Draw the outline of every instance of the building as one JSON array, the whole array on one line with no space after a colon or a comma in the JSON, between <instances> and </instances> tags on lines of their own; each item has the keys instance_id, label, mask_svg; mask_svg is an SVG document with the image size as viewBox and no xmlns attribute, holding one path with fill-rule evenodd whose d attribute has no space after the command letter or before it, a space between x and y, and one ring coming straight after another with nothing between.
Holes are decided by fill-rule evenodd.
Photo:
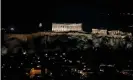
<instances>
[{"instance_id":1,"label":"building","mask_svg":"<svg viewBox=\"0 0 133 80\"><path fill-rule=\"evenodd\" d=\"M108 31L109 35L123 35L132 36L132 33L130 32L124 32L117 30L111 30L113 31Z\"/></svg>"},{"instance_id":2,"label":"building","mask_svg":"<svg viewBox=\"0 0 133 80\"><path fill-rule=\"evenodd\" d=\"M97 29L92 29L92 32L93 34L97 34L99 30Z\"/></svg>"},{"instance_id":3,"label":"building","mask_svg":"<svg viewBox=\"0 0 133 80\"><path fill-rule=\"evenodd\" d=\"M62 24L58 23L53 23L52 26L52 31L57 32L62 32L75 31L82 31L80 32L84 31L82 29L82 24L81 23L77 24L66 23Z\"/></svg>"},{"instance_id":4,"label":"building","mask_svg":"<svg viewBox=\"0 0 133 80\"><path fill-rule=\"evenodd\" d=\"M107 35L107 30L105 29L100 29L98 33L102 35Z\"/></svg>"},{"instance_id":5,"label":"building","mask_svg":"<svg viewBox=\"0 0 133 80\"><path fill-rule=\"evenodd\" d=\"M112 31L108 31L109 35L123 35L124 33L122 31L118 30L110 30Z\"/></svg>"},{"instance_id":6,"label":"building","mask_svg":"<svg viewBox=\"0 0 133 80\"><path fill-rule=\"evenodd\" d=\"M107 35L107 29L92 29L92 34L96 34L103 35Z\"/></svg>"}]
</instances>

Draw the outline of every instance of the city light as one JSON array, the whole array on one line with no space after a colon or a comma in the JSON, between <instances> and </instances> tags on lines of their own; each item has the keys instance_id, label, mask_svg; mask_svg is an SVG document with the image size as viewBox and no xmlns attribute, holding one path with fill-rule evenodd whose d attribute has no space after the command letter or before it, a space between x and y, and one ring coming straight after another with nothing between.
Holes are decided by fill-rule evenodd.
<instances>
[{"instance_id":1,"label":"city light","mask_svg":"<svg viewBox=\"0 0 133 80\"><path fill-rule=\"evenodd\" d=\"M26 51L24 51L23 53L25 56L26 52Z\"/></svg>"},{"instance_id":2,"label":"city light","mask_svg":"<svg viewBox=\"0 0 133 80\"><path fill-rule=\"evenodd\" d=\"M12 31L16 30L14 28L10 28L11 32Z\"/></svg>"},{"instance_id":3,"label":"city light","mask_svg":"<svg viewBox=\"0 0 133 80\"><path fill-rule=\"evenodd\" d=\"M8 68L13 68L11 66Z\"/></svg>"},{"instance_id":4,"label":"city light","mask_svg":"<svg viewBox=\"0 0 133 80\"><path fill-rule=\"evenodd\" d=\"M42 27L42 23L39 23L39 27L41 28Z\"/></svg>"},{"instance_id":5,"label":"city light","mask_svg":"<svg viewBox=\"0 0 133 80\"><path fill-rule=\"evenodd\" d=\"M120 13L121 16L132 16L133 14L133 13L126 12L128 13Z\"/></svg>"},{"instance_id":6,"label":"city light","mask_svg":"<svg viewBox=\"0 0 133 80\"><path fill-rule=\"evenodd\" d=\"M22 66L24 63L21 63Z\"/></svg>"},{"instance_id":7,"label":"city light","mask_svg":"<svg viewBox=\"0 0 133 80\"><path fill-rule=\"evenodd\" d=\"M36 67L40 68L42 66L39 65Z\"/></svg>"},{"instance_id":8,"label":"city light","mask_svg":"<svg viewBox=\"0 0 133 80\"><path fill-rule=\"evenodd\" d=\"M64 57L66 54L67 53L63 53Z\"/></svg>"},{"instance_id":9,"label":"city light","mask_svg":"<svg viewBox=\"0 0 133 80\"><path fill-rule=\"evenodd\" d=\"M41 57L37 57L38 61L40 58Z\"/></svg>"}]
</instances>

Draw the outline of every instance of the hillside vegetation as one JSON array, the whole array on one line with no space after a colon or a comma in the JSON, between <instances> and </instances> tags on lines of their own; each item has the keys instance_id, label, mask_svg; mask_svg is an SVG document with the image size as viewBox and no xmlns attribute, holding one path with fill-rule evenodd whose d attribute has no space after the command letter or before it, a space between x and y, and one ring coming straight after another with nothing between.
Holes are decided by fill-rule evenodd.
<instances>
[{"instance_id":1,"label":"hillside vegetation","mask_svg":"<svg viewBox=\"0 0 133 80\"><path fill-rule=\"evenodd\" d=\"M77 35L79 34L75 35L56 35L48 36L50 35L38 36L34 37L34 36L25 42L20 39L14 37L10 38L7 40L5 40L4 44L4 48L1 49L4 50L9 50L4 52L13 52L15 48L17 52L18 51L20 51L16 49L21 49L25 50L23 49L30 50L28 49L38 50L40 51L45 49L46 50L63 50L67 51L78 50L84 50L91 49L106 48L115 50L118 49L133 49L133 38L125 37L124 39L120 38L114 38L103 36L104 37L99 37L95 35L83 34Z\"/></svg>"}]
</instances>

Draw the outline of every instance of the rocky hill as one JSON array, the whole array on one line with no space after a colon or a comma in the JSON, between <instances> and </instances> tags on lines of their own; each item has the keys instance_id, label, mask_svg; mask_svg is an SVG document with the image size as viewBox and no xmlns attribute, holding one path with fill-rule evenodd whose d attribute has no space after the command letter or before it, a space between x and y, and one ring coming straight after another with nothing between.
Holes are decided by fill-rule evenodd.
<instances>
[{"instance_id":1,"label":"rocky hill","mask_svg":"<svg viewBox=\"0 0 133 80\"><path fill-rule=\"evenodd\" d=\"M119 49L117 48L126 49L132 49L133 47L133 38L126 37L124 38L113 38L105 36L100 36L100 37L96 35L89 34L83 33L74 32L66 33L62 33L44 32L39 32L41 33L25 34L8 34L4 41L4 44L2 50L4 50L8 49L8 51L3 51L6 52L14 52L16 53L20 49L24 50L23 49L29 50L29 52L34 52L30 50L34 50L34 51L39 49L39 51L43 50L44 51L50 51L63 50L67 51L76 50L86 50L90 48L96 49L101 47L105 47L111 49Z\"/></svg>"}]
</instances>

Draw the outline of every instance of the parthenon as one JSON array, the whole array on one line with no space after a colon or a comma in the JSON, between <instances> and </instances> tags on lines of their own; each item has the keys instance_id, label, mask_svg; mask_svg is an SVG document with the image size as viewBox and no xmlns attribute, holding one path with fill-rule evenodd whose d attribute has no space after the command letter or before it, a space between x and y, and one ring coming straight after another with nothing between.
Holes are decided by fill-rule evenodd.
<instances>
[{"instance_id":1,"label":"parthenon","mask_svg":"<svg viewBox=\"0 0 133 80\"><path fill-rule=\"evenodd\" d=\"M77 24L67 23L62 24L54 23L52 25L52 31L57 32L61 32L74 31L83 31L82 28L82 24L81 23Z\"/></svg>"}]
</instances>

